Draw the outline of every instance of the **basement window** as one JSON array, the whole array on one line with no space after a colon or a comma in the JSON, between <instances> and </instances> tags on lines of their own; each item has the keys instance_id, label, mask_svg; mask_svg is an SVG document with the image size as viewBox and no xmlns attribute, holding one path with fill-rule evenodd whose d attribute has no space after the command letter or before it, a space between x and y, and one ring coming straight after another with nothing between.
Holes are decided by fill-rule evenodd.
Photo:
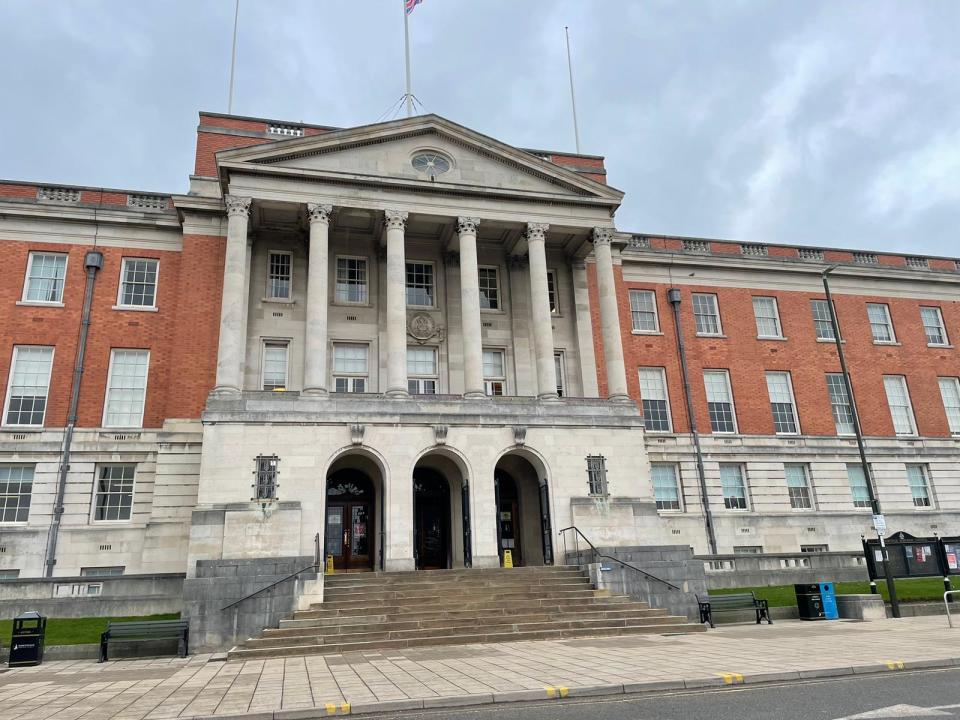
<instances>
[{"instance_id":1,"label":"basement window","mask_svg":"<svg viewBox=\"0 0 960 720\"><path fill-rule=\"evenodd\" d=\"M275 455L267 456L260 455L255 458L255 467L254 500L273 500L277 497L276 492L277 486L279 458Z\"/></svg>"},{"instance_id":2,"label":"basement window","mask_svg":"<svg viewBox=\"0 0 960 720\"><path fill-rule=\"evenodd\" d=\"M588 483L589 493L592 496L600 496L605 497L609 495L606 464L606 460L604 456L599 455L597 456L587 456L586 460L587 464Z\"/></svg>"}]
</instances>

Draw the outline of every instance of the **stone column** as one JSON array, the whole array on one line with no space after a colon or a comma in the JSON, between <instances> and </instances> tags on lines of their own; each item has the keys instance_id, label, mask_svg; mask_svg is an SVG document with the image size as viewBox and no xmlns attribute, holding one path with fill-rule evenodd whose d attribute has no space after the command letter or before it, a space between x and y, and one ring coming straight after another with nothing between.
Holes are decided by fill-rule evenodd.
<instances>
[{"instance_id":1,"label":"stone column","mask_svg":"<svg viewBox=\"0 0 960 720\"><path fill-rule=\"evenodd\" d=\"M227 207L228 221L218 349L215 394L238 394L242 388L246 329L243 322L247 290L247 232L251 198L227 195L224 199Z\"/></svg>"},{"instance_id":2,"label":"stone column","mask_svg":"<svg viewBox=\"0 0 960 720\"><path fill-rule=\"evenodd\" d=\"M480 222L479 218L459 217L458 222L462 323L464 363L464 397L481 397L485 395L483 379L482 352L482 336L478 276L477 251L477 228Z\"/></svg>"},{"instance_id":3,"label":"stone column","mask_svg":"<svg viewBox=\"0 0 960 720\"><path fill-rule=\"evenodd\" d=\"M405 398L408 394L406 364L406 295L405 272L405 224L409 213L396 210L385 210L385 226L387 238L387 283L386 294L387 316L387 382L386 395Z\"/></svg>"},{"instance_id":4,"label":"stone column","mask_svg":"<svg viewBox=\"0 0 960 720\"><path fill-rule=\"evenodd\" d=\"M327 366L328 288L329 266L328 257L329 223L333 209L332 205L318 204L307 204L310 223L309 254L304 353L304 395L327 395Z\"/></svg>"},{"instance_id":5,"label":"stone column","mask_svg":"<svg viewBox=\"0 0 960 720\"><path fill-rule=\"evenodd\" d=\"M597 227L593 231L594 252L596 261L600 316L608 394L608 399L616 401L629 401L627 389L620 325L617 294L614 277L611 245L614 229Z\"/></svg>"},{"instance_id":6,"label":"stone column","mask_svg":"<svg viewBox=\"0 0 960 720\"><path fill-rule=\"evenodd\" d=\"M557 399L557 390L551 310L550 312L545 246L545 235L550 225L539 223L528 223L526 232L530 272L531 304L537 373L538 399Z\"/></svg>"}]
</instances>

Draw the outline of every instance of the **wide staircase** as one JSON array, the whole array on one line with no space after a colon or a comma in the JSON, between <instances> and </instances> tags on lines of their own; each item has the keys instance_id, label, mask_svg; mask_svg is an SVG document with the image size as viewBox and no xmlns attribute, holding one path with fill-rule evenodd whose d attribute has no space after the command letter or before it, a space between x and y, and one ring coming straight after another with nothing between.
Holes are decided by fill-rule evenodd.
<instances>
[{"instance_id":1,"label":"wide staircase","mask_svg":"<svg viewBox=\"0 0 960 720\"><path fill-rule=\"evenodd\" d=\"M229 652L230 660L405 648L425 646L652 633L660 634L704 631L704 626L628 598L594 590L588 578L576 565L503 569L467 569L408 572L378 572L326 576L323 602L281 621L278 629L266 629L259 638L251 638Z\"/></svg>"}]
</instances>

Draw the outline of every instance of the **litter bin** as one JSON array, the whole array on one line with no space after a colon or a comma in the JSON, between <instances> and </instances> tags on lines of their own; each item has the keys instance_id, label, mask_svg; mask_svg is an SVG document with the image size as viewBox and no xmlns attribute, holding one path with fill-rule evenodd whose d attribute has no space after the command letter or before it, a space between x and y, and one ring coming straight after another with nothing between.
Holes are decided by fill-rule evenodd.
<instances>
[{"instance_id":1,"label":"litter bin","mask_svg":"<svg viewBox=\"0 0 960 720\"><path fill-rule=\"evenodd\" d=\"M13 625L8 666L13 667L31 666L41 664L43 655L46 623L47 619L34 611L28 611L13 619Z\"/></svg>"},{"instance_id":2,"label":"litter bin","mask_svg":"<svg viewBox=\"0 0 960 720\"><path fill-rule=\"evenodd\" d=\"M834 583L830 582L821 582L819 585L825 619L830 620L838 619L839 616Z\"/></svg>"},{"instance_id":3,"label":"litter bin","mask_svg":"<svg viewBox=\"0 0 960 720\"><path fill-rule=\"evenodd\" d=\"M826 619L823 600L821 592L821 585L818 583L810 584L794 584L800 619L805 620L819 620Z\"/></svg>"}]
</instances>

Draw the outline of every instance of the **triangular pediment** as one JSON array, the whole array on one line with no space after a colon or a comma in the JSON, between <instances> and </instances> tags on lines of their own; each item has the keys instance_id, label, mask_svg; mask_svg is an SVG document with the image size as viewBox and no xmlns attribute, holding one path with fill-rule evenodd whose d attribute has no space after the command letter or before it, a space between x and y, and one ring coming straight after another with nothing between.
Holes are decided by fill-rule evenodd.
<instances>
[{"instance_id":1,"label":"triangular pediment","mask_svg":"<svg viewBox=\"0 0 960 720\"><path fill-rule=\"evenodd\" d=\"M519 149L505 144L434 115L428 115L390 122L220 152L216 156L222 173L256 167L281 172L326 176L369 183L381 178L384 182L448 190L516 193L520 195L599 202L618 206L623 195L620 191ZM425 153L433 153L448 161L449 168L433 177L414 165L414 158Z\"/></svg>"}]
</instances>

